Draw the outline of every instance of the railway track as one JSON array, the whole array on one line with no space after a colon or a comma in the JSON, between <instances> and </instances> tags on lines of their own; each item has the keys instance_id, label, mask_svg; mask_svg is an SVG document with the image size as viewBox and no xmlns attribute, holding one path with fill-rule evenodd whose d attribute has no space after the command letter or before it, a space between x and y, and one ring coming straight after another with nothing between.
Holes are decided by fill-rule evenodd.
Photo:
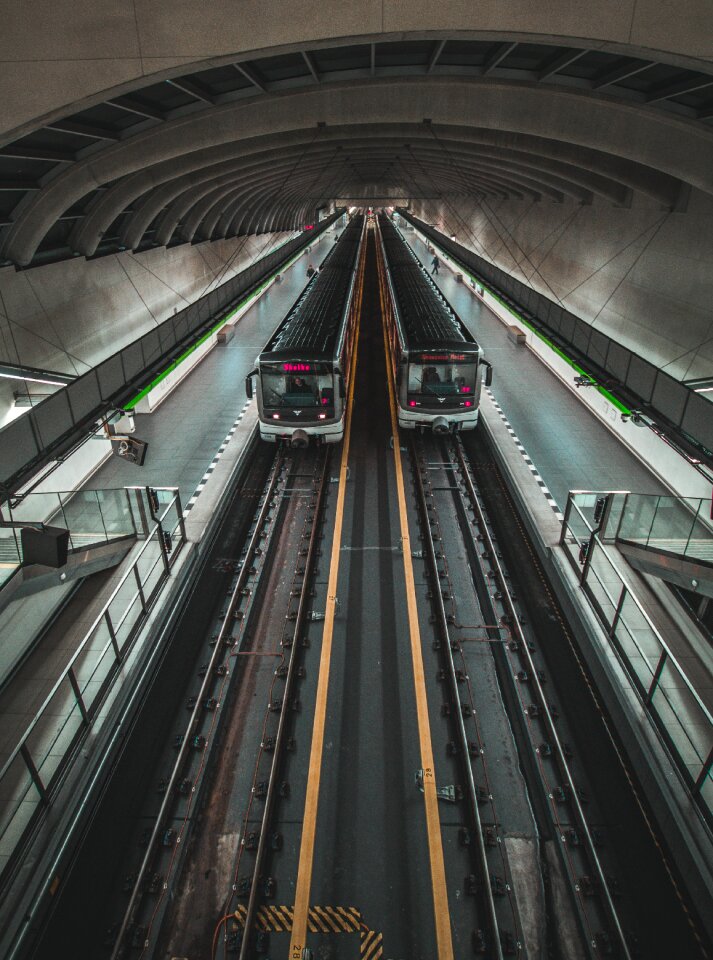
<instances>
[{"instance_id":1,"label":"railway track","mask_svg":"<svg viewBox=\"0 0 713 960\"><path fill-rule=\"evenodd\" d=\"M552 836L559 861L558 882L547 877L557 864L543 860L546 910L550 921L544 940L555 956L633 957L620 915L618 888L602 848L602 832L592 825L598 815L586 811L590 801L577 760L563 733L566 723L553 701L555 696L537 651L546 638L534 636L518 603L460 439L414 438L409 445L434 617L438 628L442 678L453 735L447 750L458 757L463 783L463 835L472 851L473 872L465 885L475 898L476 925L472 936L474 953L500 958L516 954L535 955L536 946L523 931L522 908L517 904L519 885L503 852L501 829L508 824L508 800L492 793L488 781L486 754L476 720L482 708L472 690L466 643L459 637L458 604L452 602L457 589L450 572L458 545L442 535L444 512L456 511L482 619L482 632L492 656L508 721L513 732L540 835ZM551 922L556 900L558 923L563 924L563 888L565 884L571 921L563 937ZM490 823L485 825L482 810L487 810Z\"/></svg>"},{"instance_id":2,"label":"railway track","mask_svg":"<svg viewBox=\"0 0 713 960\"><path fill-rule=\"evenodd\" d=\"M151 956L179 885L189 846L194 847L196 826L210 829L211 814L222 819L225 809L213 810L212 796L232 771L224 745L234 719L236 685L244 682L249 659L265 656L274 670L267 716L276 719L276 732L266 720L260 746L258 764L270 757L268 778L254 783L253 799L265 800L261 830L244 833L235 855L239 865L243 850L255 851L255 882L235 878L228 900L249 891L249 915L254 918L261 889L270 889L271 879L264 871L269 857L269 824L279 788L275 786L286 746L286 731L299 671L300 642L293 643L309 611L310 582L329 451L294 451L281 447L277 452L246 543L240 557L220 559L217 566L234 574L214 631L203 640L210 655L198 670L195 694L187 699L188 718L182 731L174 735L175 760L155 785L161 802L150 826L144 827L140 843L145 852L137 871L126 876L125 885L129 900L111 952L112 958ZM266 582L276 567L291 561L293 572L289 586L281 586L285 609L270 608L270 600L278 602L279 588L272 597L266 596ZM273 633L262 624L263 636L284 630L280 643L267 652L256 639L255 625L266 606L273 611Z\"/></svg>"}]
</instances>

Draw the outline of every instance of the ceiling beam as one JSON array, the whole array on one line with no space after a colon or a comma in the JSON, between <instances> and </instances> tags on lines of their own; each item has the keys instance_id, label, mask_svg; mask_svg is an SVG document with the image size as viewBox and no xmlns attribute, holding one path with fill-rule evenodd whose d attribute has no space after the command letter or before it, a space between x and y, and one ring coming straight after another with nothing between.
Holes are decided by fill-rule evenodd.
<instances>
[{"instance_id":1,"label":"ceiling beam","mask_svg":"<svg viewBox=\"0 0 713 960\"><path fill-rule=\"evenodd\" d=\"M72 162L76 159L74 153L54 148L27 147L20 142L3 147L0 151L0 158L7 157L19 159L52 161L55 162Z\"/></svg>"},{"instance_id":2,"label":"ceiling beam","mask_svg":"<svg viewBox=\"0 0 713 960\"><path fill-rule=\"evenodd\" d=\"M301 54L315 82L320 83L321 81L321 77L318 71L312 54L302 49Z\"/></svg>"},{"instance_id":3,"label":"ceiling beam","mask_svg":"<svg viewBox=\"0 0 713 960\"><path fill-rule=\"evenodd\" d=\"M178 79L170 80L166 81L177 89L200 101L210 104L215 102L214 98L206 91L196 83L186 77Z\"/></svg>"},{"instance_id":4,"label":"ceiling beam","mask_svg":"<svg viewBox=\"0 0 713 960\"><path fill-rule=\"evenodd\" d=\"M593 79L592 84L592 89L599 89L605 86L611 85L644 71L655 64L652 62L643 62L639 60L628 60L614 69L609 69Z\"/></svg>"},{"instance_id":5,"label":"ceiling beam","mask_svg":"<svg viewBox=\"0 0 713 960\"><path fill-rule=\"evenodd\" d=\"M646 103L652 103L689 93L702 89L713 86L713 77L698 77L695 79L690 78L654 87L646 99Z\"/></svg>"},{"instance_id":6,"label":"ceiling beam","mask_svg":"<svg viewBox=\"0 0 713 960\"><path fill-rule=\"evenodd\" d=\"M496 50L488 59L485 63L482 70L482 75L486 76L502 62L516 47L519 43L513 42L500 44Z\"/></svg>"},{"instance_id":7,"label":"ceiling beam","mask_svg":"<svg viewBox=\"0 0 713 960\"><path fill-rule=\"evenodd\" d=\"M567 49L562 53L549 61L545 67L537 74L537 80L542 81L552 76L577 60L590 51L586 49L582 50L577 50Z\"/></svg>"},{"instance_id":8,"label":"ceiling beam","mask_svg":"<svg viewBox=\"0 0 713 960\"><path fill-rule=\"evenodd\" d=\"M436 65L440 57L447 42L445 39L435 43L434 47L429 60L426 72L430 74Z\"/></svg>"},{"instance_id":9,"label":"ceiling beam","mask_svg":"<svg viewBox=\"0 0 713 960\"><path fill-rule=\"evenodd\" d=\"M108 101L109 104L130 113L149 118L164 121L165 117L164 113L157 108L153 107L128 96L120 96Z\"/></svg>"},{"instance_id":10,"label":"ceiling beam","mask_svg":"<svg viewBox=\"0 0 713 960\"><path fill-rule=\"evenodd\" d=\"M27 179L21 180L0 180L0 191L4 192L13 191L35 191L40 189L40 185L35 181Z\"/></svg>"},{"instance_id":11,"label":"ceiling beam","mask_svg":"<svg viewBox=\"0 0 713 960\"><path fill-rule=\"evenodd\" d=\"M244 76L254 86L262 92L267 93L268 89L265 83L261 80L253 69L246 63L239 63L237 62L233 64L234 68Z\"/></svg>"},{"instance_id":12,"label":"ceiling beam","mask_svg":"<svg viewBox=\"0 0 713 960\"><path fill-rule=\"evenodd\" d=\"M46 125L48 129L63 132L98 140L117 141L120 139L119 133L99 125L86 123L67 118L69 119L58 120Z\"/></svg>"}]
</instances>

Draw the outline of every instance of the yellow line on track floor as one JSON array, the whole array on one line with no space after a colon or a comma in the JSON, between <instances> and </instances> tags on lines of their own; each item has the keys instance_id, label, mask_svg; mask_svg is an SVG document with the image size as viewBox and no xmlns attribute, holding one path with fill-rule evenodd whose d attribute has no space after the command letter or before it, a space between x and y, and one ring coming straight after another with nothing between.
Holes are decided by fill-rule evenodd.
<instances>
[{"instance_id":1,"label":"yellow line on track floor","mask_svg":"<svg viewBox=\"0 0 713 960\"><path fill-rule=\"evenodd\" d=\"M406 586L408 616L422 768L425 807L438 960L453 960L454 954L445 873L444 859L426 689L411 550L405 490L393 378L393 369L390 362L386 324L386 312L388 308L381 262L379 256L379 281L390 405L394 456Z\"/></svg>"},{"instance_id":2,"label":"yellow line on track floor","mask_svg":"<svg viewBox=\"0 0 713 960\"><path fill-rule=\"evenodd\" d=\"M364 248L360 268L356 324L346 420L340 467L334 531L332 545L320 663L302 832L289 956L290 960L301 960L306 942L319 794L333 634L336 611L338 573L347 479L354 391L357 365L363 280Z\"/></svg>"}]
</instances>

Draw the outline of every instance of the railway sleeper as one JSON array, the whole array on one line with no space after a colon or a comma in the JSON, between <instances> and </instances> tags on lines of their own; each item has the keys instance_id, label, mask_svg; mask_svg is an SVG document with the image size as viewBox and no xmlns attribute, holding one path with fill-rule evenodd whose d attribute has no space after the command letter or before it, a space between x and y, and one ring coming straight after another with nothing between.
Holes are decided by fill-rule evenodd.
<instances>
[{"instance_id":1,"label":"railway sleeper","mask_svg":"<svg viewBox=\"0 0 713 960\"><path fill-rule=\"evenodd\" d=\"M493 895L499 897L505 896L509 890L509 886L502 877L496 874L490 874L490 884Z\"/></svg>"},{"instance_id":2,"label":"railway sleeper","mask_svg":"<svg viewBox=\"0 0 713 960\"><path fill-rule=\"evenodd\" d=\"M488 951L487 940L484 931L479 928L472 933L472 942L473 950L476 955L485 955Z\"/></svg>"},{"instance_id":3,"label":"railway sleeper","mask_svg":"<svg viewBox=\"0 0 713 960\"><path fill-rule=\"evenodd\" d=\"M146 892L153 895L159 892L163 885L164 877L162 874L154 873L149 882Z\"/></svg>"}]
</instances>

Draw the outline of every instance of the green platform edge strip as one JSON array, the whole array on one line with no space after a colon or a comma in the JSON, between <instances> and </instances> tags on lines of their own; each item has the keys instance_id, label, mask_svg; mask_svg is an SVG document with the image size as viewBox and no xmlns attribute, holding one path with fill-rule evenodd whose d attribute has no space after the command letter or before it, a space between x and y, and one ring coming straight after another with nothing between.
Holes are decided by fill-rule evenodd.
<instances>
[{"instance_id":1,"label":"green platform edge strip","mask_svg":"<svg viewBox=\"0 0 713 960\"><path fill-rule=\"evenodd\" d=\"M166 368L153 380L122 407L125 411L130 411L161 382L206 341L248 304L259 296L275 277L291 266L310 247L304 247L292 258L284 264L255 290L245 298L220 320L215 324L180 356Z\"/></svg>"},{"instance_id":2,"label":"green platform edge strip","mask_svg":"<svg viewBox=\"0 0 713 960\"><path fill-rule=\"evenodd\" d=\"M585 376L591 380L595 378L573 360L531 323L504 301L502 297L479 278L472 275L467 267L458 258L439 247L445 259L453 260L474 284L479 285L485 290L496 300L519 322L525 326L580 375ZM632 411L604 387L595 383L597 391L622 413L626 415L631 415ZM413 228L418 231L418 226Z\"/></svg>"}]
</instances>

